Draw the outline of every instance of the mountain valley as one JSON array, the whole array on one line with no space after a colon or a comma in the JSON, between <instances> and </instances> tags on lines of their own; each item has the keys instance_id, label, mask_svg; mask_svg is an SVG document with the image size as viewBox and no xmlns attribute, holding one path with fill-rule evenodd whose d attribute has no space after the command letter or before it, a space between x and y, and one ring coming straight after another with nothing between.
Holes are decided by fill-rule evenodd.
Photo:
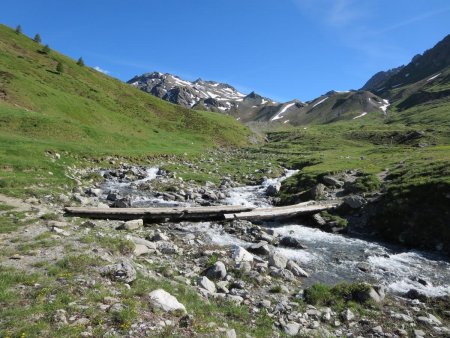
<instances>
[{"instance_id":1,"label":"mountain valley","mask_svg":"<svg viewBox=\"0 0 450 338\"><path fill-rule=\"evenodd\" d=\"M187 81L175 75L154 72L134 77L126 83L86 66L6 26L0 24L0 336L11 337L389 337L450 337L450 96L450 35L406 65L376 74L359 90L330 91L310 101L277 102L254 92L245 94L228 84L203 80ZM128 221L74 217L67 212L67 207L102 209L114 213L133 208L182 208L238 206L257 208L281 207L305 203L334 203L338 207L318 213L268 221L229 219L190 221L135 219Z\"/></svg>"}]
</instances>

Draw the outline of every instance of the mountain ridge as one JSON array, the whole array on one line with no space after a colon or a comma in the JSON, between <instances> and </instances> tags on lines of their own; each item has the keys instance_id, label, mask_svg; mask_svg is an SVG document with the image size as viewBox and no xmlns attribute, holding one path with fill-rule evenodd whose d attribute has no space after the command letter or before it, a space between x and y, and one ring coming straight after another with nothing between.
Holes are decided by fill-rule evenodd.
<instances>
[{"instance_id":1,"label":"mountain ridge","mask_svg":"<svg viewBox=\"0 0 450 338\"><path fill-rule=\"evenodd\" d=\"M241 93L229 84L199 79L192 82L184 80L175 75L156 72L148 73L135 77L127 82L139 89L173 103L189 108L227 114L244 123L256 122L289 124L294 126L315 123L332 123L337 121L363 118L410 121L409 110L416 109L415 116L428 108L423 105L435 103L444 107L450 95L447 86L450 81L448 77L450 73L450 35L448 35L433 47L413 57L410 63L374 74L359 90L339 91L332 90L312 100L305 102L295 99L285 102L278 102L270 98L262 96L253 91L249 94ZM440 116L433 117L433 122L439 122ZM441 86L442 90L436 90L436 86ZM413 120L418 121L418 115ZM450 120L445 115L444 120Z\"/></svg>"},{"instance_id":2,"label":"mountain ridge","mask_svg":"<svg viewBox=\"0 0 450 338\"><path fill-rule=\"evenodd\" d=\"M340 120L347 120L364 116L370 113L375 113L377 117L386 116L386 109L389 104L386 100L366 91L330 91L313 100L306 102L295 99L285 102L278 102L272 99L260 95L253 91L248 94L241 93L229 84L212 81L206 81L201 79L191 82L169 73L152 72L131 78L127 83L148 93L168 101L188 108L218 112L230 115L243 123L254 122L277 123L296 125L312 123L328 123ZM324 106L320 104L330 99ZM347 104L343 102L344 98L348 99Z\"/></svg>"}]
</instances>

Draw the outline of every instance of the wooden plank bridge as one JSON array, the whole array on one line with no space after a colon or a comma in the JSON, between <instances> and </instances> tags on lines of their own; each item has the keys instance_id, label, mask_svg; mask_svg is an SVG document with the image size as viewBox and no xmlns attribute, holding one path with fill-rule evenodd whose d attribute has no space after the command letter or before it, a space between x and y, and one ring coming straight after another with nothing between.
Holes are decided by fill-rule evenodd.
<instances>
[{"instance_id":1,"label":"wooden plank bridge","mask_svg":"<svg viewBox=\"0 0 450 338\"><path fill-rule=\"evenodd\" d=\"M319 203L312 201L288 206L267 208L257 208L245 206L229 206L225 205L221 206L193 207L135 208L98 208L76 207L65 207L66 215L89 218L119 220L125 220L142 219L147 222L158 221L171 221L194 220L198 221L219 220L228 220L239 219L253 221L261 221L283 219L303 215L311 214L335 208L341 202L327 202Z\"/></svg>"}]
</instances>

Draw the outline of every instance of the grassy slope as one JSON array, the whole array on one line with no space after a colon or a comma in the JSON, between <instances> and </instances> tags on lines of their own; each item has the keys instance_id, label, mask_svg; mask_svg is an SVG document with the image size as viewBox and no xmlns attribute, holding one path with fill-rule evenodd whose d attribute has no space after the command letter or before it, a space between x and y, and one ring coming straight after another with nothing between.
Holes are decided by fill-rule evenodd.
<instances>
[{"instance_id":1,"label":"grassy slope","mask_svg":"<svg viewBox=\"0 0 450 338\"><path fill-rule=\"evenodd\" d=\"M338 123L331 125L318 125L269 133L270 142L261 150L274 155L288 166L301 169L299 174L283 182L281 197L285 204L296 202L295 195L306 191L318 182L325 174L357 169L366 174L378 174L388 168L388 180L385 185L386 194L377 205L377 214L369 222L371 227L378 230L387 240L397 241L401 237L406 244L414 246L434 247L437 243L450 243L450 229L449 225L450 213L448 207L450 192L450 131L445 126L385 124L362 120ZM425 130L425 137L413 140L406 140L412 132ZM429 144L425 147L418 147L418 143ZM446 244L445 250L450 251L450 247Z\"/></svg>"},{"instance_id":2,"label":"grassy slope","mask_svg":"<svg viewBox=\"0 0 450 338\"><path fill-rule=\"evenodd\" d=\"M428 76L420 81L393 89L387 93L389 98L393 104L390 108L391 112L390 117L391 123L395 123L399 122L409 124L436 125L450 127L450 66L441 71L439 76L431 81L427 81L430 77Z\"/></svg>"},{"instance_id":3,"label":"grassy slope","mask_svg":"<svg viewBox=\"0 0 450 338\"><path fill-rule=\"evenodd\" d=\"M78 66L75 61L54 51L47 55L40 52L43 47L24 35L17 34L9 28L0 24L0 179L0 187L13 192L26 181L30 185L42 181L54 184L64 182L63 167L75 161L74 157L79 156L99 157L105 155L118 155L138 157L160 154L197 154L212 146L237 146L245 144L249 131L233 119L220 114L188 110L153 97L121 82L87 67ZM45 151L64 152L64 161L57 165L45 155ZM64 71L61 75L55 71L58 62L64 63ZM54 173L49 178L48 171Z\"/></svg>"}]
</instances>

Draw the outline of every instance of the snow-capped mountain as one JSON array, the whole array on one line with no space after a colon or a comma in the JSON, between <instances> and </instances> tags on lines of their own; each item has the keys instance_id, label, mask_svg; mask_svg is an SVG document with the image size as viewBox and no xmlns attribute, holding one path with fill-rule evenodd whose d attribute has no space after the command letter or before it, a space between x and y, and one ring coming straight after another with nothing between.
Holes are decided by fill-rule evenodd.
<instances>
[{"instance_id":1,"label":"snow-capped mountain","mask_svg":"<svg viewBox=\"0 0 450 338\"><path fill-rule=\"evenodd\" d=\"M193 82L184 80L172 74L164 74L157 72L149 73L134 77L128 83L144 91L168 101L188 108L218 112L230 115L243 123L252 122L262 122L301 125L313 123L328 123L343 120L378 118L382 118L389 115L388 107L392 104L392 111L401 111L419 105L435 103L439 104L448 101L450 91L448 87L450 76L450 34L433 47L422 54L415 56L409 64L375 74L361 89L341 92L331 91L313 100L306 102L295 100L281 103L253 92L247 95L224 83L199 79Z\"/></svg>"},{"instance_id":2,"label":"snow-capped mountain","mask_svg":"<svg viewBox=\"0 0 450 338\"><path fill-rule=\"evenodd\" d=\"M137 76L127 82L144 91L168 101L188 108L226 113L243 122L256 121L260 121L281 120L286 112L291 109L303 107L303 103L297 100L286 103L280 103L253 92L247 95L240 92L230 85L213 81L207 81L200 79L192 82L184 80L179 77L168 73L153 72Z\"/></svg>"},{"instance_id":3,"label":"snow-capped mountain","mask_svg":"<svg viewBox=\"0 0 450 338\"><path fill-rule=\"evenodd\" d=\"M171 74L154 72L133 77L128 83L144 91L168 101L188 108L225 113L244 123L251 122L287 123L295 125L311 123L326 123L344 119L358 118L374 112L381 116L385 115L389 102L367 91L329 92L316 99L306 103L296 100L281 103L253 92L247 95L240 92L230 85L213 81L206 81L201 79L191 82Z\"/></svg>"},{"instance_id":4,"label":"snow-capped mountain","mask_svg":"<svg viewBox=\"0 0 450 338\"><path fill-rule=\"evenodd\" d=\"M206 81L199 79L193 82L184 80L174 75L168 73L164 74L159 72L154 72L135 77L127 82L144 91L170 102L181 105L188 108L193 108L199 104L210 110L228 111L238 102L243 101L244 95L231 86L227 84L210 81Z\"/></svg>"}]
</instances>

